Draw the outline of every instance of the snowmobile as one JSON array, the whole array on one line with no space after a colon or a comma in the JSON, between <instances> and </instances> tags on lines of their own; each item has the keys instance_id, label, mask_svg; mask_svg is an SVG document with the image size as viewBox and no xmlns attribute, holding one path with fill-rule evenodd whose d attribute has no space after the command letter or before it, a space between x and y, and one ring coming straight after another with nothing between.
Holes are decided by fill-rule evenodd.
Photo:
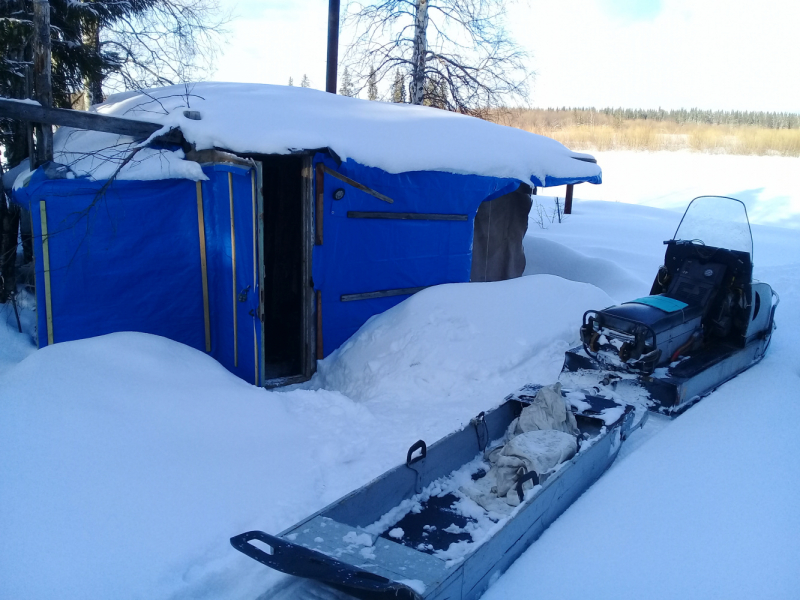
<instances>
[{"instance_id":1,"label":"snowmobile","mask_svg":"<svg viewBox=\"0 0 800 600\"><path fill-rule=\"evenodd\" d=\"M753 256L752 236L745 205L737 199L717 196L702 196L690 201L673 238L664 242L667 246L663 265L658 270L649 295L619 305L585 312L580 332L582 345L567 351L562 375L575 372L596 371L607 386L633 374L652 397L651 409L674 417L721 385L761 360L768 348L775 325L774 316L780 299L768 284L752 280Z\"/></svg>"},{"instance_id":2,"label":"snowmobile","mask_svg":"<svg viewBox=\"0 0 800 600\"><path fill-rule=\"evenodd\" d=\"M471 420L467 426L428 447L421 439L408 449L406 462L277 535L253 530L230 538L233 547L264 565L294 576L309 578L363 599L446 600L475 600L614 462L622 443L637 426L634 408L607 398L564 391L558 383L553 386L528 385L508 397L502 405Z\"/></svg>"}]
</instances>

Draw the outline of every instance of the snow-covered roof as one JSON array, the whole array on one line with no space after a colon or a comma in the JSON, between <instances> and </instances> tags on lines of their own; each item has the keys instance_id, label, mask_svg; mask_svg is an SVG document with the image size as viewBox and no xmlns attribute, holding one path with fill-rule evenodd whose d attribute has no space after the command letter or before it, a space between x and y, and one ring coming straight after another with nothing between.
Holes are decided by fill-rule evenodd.
<instances>
[{"instance_id":1,"label":"snow-covered roof","mask_svg":"<svg viewBox=\"0 0 800 600\"><path fill-rule=\"evenodd\" d=\"M285 154L298 150L330 148L343 160L349 159L393 173L424 170L509 178L540 185L587 181L601 183L600 166L586 160L590 155L576 153L550 138L470 117L423 106L370 101L336 95L305 88L269 85L208 82L116 94L92 109L102 114L143 120L180 128L186 140L200 150L214 148L240 153ZM57 132L55 141L56 161L70 165L78 175L88 174L97 180L110 177L134 143L132 139L106 133L62 128ZM148 148L140 151L118 176L122 179L204 178L198 164L184 159L183 153Z\"/></svg>"}]
</instances>

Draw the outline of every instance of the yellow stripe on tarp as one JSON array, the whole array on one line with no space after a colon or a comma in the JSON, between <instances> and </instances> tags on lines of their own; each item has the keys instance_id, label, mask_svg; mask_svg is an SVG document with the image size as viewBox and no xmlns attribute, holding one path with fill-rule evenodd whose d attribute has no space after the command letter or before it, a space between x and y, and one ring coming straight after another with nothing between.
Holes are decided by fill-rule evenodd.
<instances>
[{"instance_id":1,"label":"yellow stripe on tarp","mask_svg":"<svg viewBox=\"0 0 800 600\"><path fill-rule=\"evenodd\" d=\"M204 220L204 213L202 191L202 185L200 181L196 181L198 219L202 280L204 316L205 338L205 348L206 352L211 352L211 342L210 319L209 301L207 267L206 244Z\"/></svg>"},{"instance_id":2,"label":"yellow stripe on tarp","mask_svg":"<svg viewBox=\"0 0 800 600\"><path fill-rule=\"evenodd\" d=\"M234 367L238 367L238 343L237 320L237 301L236 268L236 248L235 237L234 214L234 202L232 178L232 173L228 171L229 194L230 204L231 238L232 279L233 285L233 326L234 348Z\"/></svg>"},{"instance_id":3,"label":"yellow stripe on tarp","mask_svg":"<svg viewBox=\"0 0 800 600\"><path fill-rule=\"evenodd\" d=\"M40 201L40 210L42 237L42 245L44 272L43 271L45 293L46 315L48 345L52 345L54 342L52 309L50 271L49 250L49 241L48 237L46 209L45 201Z\"/></svg>"}]
</instances>

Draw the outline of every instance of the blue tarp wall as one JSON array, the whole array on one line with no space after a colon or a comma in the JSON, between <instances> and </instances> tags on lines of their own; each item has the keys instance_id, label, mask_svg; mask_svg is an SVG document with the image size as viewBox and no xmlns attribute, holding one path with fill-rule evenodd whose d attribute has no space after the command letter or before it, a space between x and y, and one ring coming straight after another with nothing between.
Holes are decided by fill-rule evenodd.
<instances>
[{"instance_id":1,"label":"blue tarp wall","mask_svg":"<svg viewBox=\"0 0 800 600\"><path fill-rule=\"evenodd\" d=\"M198 209L198 185L189 180L115 181L98 197L104 183L80 179L47 179L40 168L27 187L14 191L15 202L31 208L35 240L36 286L40 346L120 331L137 331L161 335L208 353L247 382L260 382L259 364L261 327L258 317L259 280L257 269L255 170L228 165L204 166L208 180L200 183L202 214ZM401 302L407 295L347 301L348 295L470 281L474 217L480 204L518 189L518 180L434 172L389 173L348 160L340 164L325 152L313 156L314 168L319 163L393 199L393 204L381 200L326 173L324 177L322 244L312 247L313 287L321 296L324 350L326 356L347 340L367 319ZM354 212L458 215L461 220L358 218ZM206 328L200 242L205 243L207 265L208 323ZM45 281L44 244L49 258L49 306ZM346 191L342 200L333 199L337 188ZM42 217L48 232L43 245Z\"/></svg>"},{"instance_id":2,"label":"blue tarp wall","mask_svg":"<svg viewBox=\"0 0 800 600\"><path fill-rule=\"evenodd\" d=\"M233 166L217 165L203 168L210 180L201 182L204 242L206 247L209 315L207 346L206 335L197 185L190 180L116 181L98 198L103 183L80 179L46 179L41 169L36 172L28 186L14 192L15 201L30 207L33 223L39 346L121 331L137 331L164 336L208 353L239 377L254 383L258 382L258 354L261 329L257 319L259 286L255 270L253 209L254 171ZM42 229L45 218L50 297L48 315ZM236 246L236 302L234 296L231 214L233 211Z\"/></svg>"},{"instance_id":3,"label":"blue tarp wall","mask_svg":"<svg viewBox=\"0 0 800 600\"><path fill-rule=\"evenodd\" d=\"M466 282L470 280L474 218L481 202L493 199L517 189L520 184L515 180L427 171L392 174L348 160L339 165L331 158L321 153L314 157L315 169L318 162L392 199L391 205L328 174L324 175L324 201L323 244L314 247L312 270L315 289L321 291L324 352L326 356L343 343L371 316L385 311L405 299L405 295L342 302L342 296L447 283ZM465 220L388 219L347 217L354 212L405 213L467 216ZM337 188L345 191L344 197L338 201L332 196Z\"/></svg>"}]
</instances>

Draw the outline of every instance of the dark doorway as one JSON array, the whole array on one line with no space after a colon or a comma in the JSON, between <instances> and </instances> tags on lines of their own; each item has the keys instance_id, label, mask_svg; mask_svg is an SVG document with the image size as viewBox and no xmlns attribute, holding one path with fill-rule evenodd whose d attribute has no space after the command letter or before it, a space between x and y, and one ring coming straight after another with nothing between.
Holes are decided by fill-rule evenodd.
<instances>
[{"instance_id":1,"label":"dark doorway","mask_svg":"<svg viewBox=\"0 0 800 600\"><path fill-rule=\"evenodd\" d=\"M264 273L263 292L264 326L264 378L268 384L280 385L283 381L275 381L304 375L304 355L306 344L304 332L303 306L304 302L303 277L304 246L303 189L302 172L304 156L261 156L262 170L263 216L262 221Z\"/></svg>"},{"instance_id":2,"label":"dark doorway","mask_svg":"<svg viewBox=\"0 0 800 600\"><path fill-rule=\"evenodd\" d=\"M523 247L523 239L527 230L528 217L532 204L529 186L523 184L518 190L492 200L482 202L475 217L474 226L471 277L472 282L500 281L521 276L525 269L526 263Z\"/></svg>"}]
</instances>

